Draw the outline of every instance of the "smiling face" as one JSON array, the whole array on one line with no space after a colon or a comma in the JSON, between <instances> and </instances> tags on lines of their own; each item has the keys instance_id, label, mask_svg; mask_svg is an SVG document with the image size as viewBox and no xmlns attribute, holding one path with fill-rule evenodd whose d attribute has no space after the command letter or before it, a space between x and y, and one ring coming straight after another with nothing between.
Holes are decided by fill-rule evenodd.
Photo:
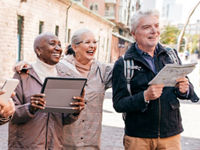
<instances>
[{"instance_id":1,"label":"smiling face","mask_svg":"<svg viewBox=\"0 0 200 150\"><path fill-rule=\"evenodd\" d=\"M93 60L96 50L97 44L96 40L93 33L89 32L87 32L80 35L80 41L75 44L72 44L72 48L74 49L75 53L76 57L75 55L76 60L83 64L85 64L91 61L92 60Z\"/></svg>"},{"instance_id":2,"label":"smiling face","mask_svg":"<svg viewBox=\"0 0 200 150\"><path fill-rule=\"evenodd\" d=\"M39 59L47 64L52 65L54 65L58 63L60 59L62 52L61 44L58 38L54 35L44 35L40 40L38 45L36 49L36 52Z\"/></svg>"},{"instance_id":3,"label":"smiling face","mask_svg":"<svg viewBox=\"0 0 200 150\"><path fill-rule=\"evenodd\" d=\"M140 19L137 27L135 31L132 32L133 36L137 43L139 48L142 50L144 50L146 52L150 51L154 51L157 44L159 40L160 34L159 22L159 18L156 16L145 16Z\"/></svg>"}]
</instances>

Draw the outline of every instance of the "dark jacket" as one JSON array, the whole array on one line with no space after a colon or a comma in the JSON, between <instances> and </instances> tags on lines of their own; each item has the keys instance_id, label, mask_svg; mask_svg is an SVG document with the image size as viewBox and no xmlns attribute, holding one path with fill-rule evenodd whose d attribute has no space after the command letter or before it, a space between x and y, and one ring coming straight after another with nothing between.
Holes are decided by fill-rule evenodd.
<instances>
[{"instance_id":1,"label":"dark jacket","mask_svg":"<svg viewBox=\"0 0 200 150\"><path fill-rule=\"evenodd\" d=\"M125 134L129 136L135 137L148 138L167 137L175 135L181 133L183 129L181 121L181 117L179 108L180 106L178 98L183 99L190 99L198 101L198 98L194 92L192 84L190 84L189 94L181 95L175 87L164 87L161 97L156 100L152 101L148 104L145 103L144 98L144 92L148 87L148 83L155 77L155 73L151 69L148 64L135 49L135 43L128 50L123 59L134 59L135 67L134 71L134 75L131 81L131 88L132 96L130 96L127 87L126 79L124 76L124 63L122 58L116 61L113 71L112 83L113 91L113 106L117 112L126 112L125 125ZM172 63L172 61L169 57L166 50L159 44L158 44L156 52L157 58L156 68L159 72L166 64Z\"/></svg>"}]
</instances>

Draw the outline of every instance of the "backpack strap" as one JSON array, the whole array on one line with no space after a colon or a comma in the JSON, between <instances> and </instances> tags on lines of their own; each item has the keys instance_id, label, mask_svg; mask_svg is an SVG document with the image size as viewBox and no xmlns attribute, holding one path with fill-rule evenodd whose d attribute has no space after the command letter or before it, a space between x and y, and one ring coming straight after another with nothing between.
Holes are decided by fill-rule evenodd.
<instances>
[{"instance_id":1,"label":"backpack strap","mask_svg":"<svg viewBox=\"0 0 200 150\"><path fill-rule=\"evenodd\" d=\"M122 57L124 62L124 75L126 78L127 84L127 88L129 92L130 95L132 95L131 92L130 83L132 76L133 78L134 72L134 60L132 59L125 60L124 58L124 54Z\"/></svg>"},{"instance_id":2,"label":"backpack strap","mask_svg":"<svg viewBox=\"0 0 200 150\"><path fill-rule=\"evenodd\" d=\"M170 47L165 47L165 48L167 51L167 53L170 58L173 62L173 63L177 64L181 64L181 62L177 54L175 49L173 49Z\"/></svg>"},{"instance_id":3,"label":"backpack strap","mask_svg":"<svg viewBox=\"0 0 200 150\"><path fill-rule=\"evenodd\" d=\"M127 83L127 88L130 95L132 95L131 90L130 83L132 76L133 78L134 72L134 60L132 59L125 60L124 57L124 55L122 55L122 56L124 63L124 75L126 79ZM126 117L126 113L122 113L122 117L124 121Z\"/></svg>"}]
</instances>

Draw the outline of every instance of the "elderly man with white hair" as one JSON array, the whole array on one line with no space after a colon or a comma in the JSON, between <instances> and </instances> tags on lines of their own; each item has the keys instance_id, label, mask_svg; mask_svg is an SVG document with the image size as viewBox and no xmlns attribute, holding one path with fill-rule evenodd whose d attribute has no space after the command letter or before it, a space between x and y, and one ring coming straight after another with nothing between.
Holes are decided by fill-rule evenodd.
<instances>
[{"instance_id":1,"label":"elderly man with white hair","mask_svg":"<svg viewBox=\"0 0 200 150\"><path fill-rule=\"evenodd\" d=\"M150 85L148 84L165 65L173 63L173 61L167 52L167 49L162 46L159 42L160 33L159 20L159 12L152 10L147 11L138 11L132 18L131 32L136 42L129 48L125 54L124 58L121 57L114 65L112 80L113 94L113 105L116 111L126 113L125 120L125 127L124 146L126 150L181 150L180 141L180 133L184 131L181 123L180 104L179 99L186 99L195 102L199 100L195 93L192 86L187 77L177 79L176 87L167 87L162 84L156 84ZM126 77L124 75L124 60L134 60L134 74L130 82L130 86L131 94L129 94Z\"/></svg>"}]
</instances>

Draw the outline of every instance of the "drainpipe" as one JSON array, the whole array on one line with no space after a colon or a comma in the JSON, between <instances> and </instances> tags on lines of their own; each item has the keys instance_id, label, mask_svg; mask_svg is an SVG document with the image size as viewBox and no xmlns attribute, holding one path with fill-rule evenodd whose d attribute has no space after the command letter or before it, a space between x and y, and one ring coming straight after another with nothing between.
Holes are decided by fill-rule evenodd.
<instances>
[{"instance_id":1,"label":"drainpipe","mask_svg":"<svg viewBox=\"0 0 200 150\"><path fill-rule=\"evenodd\" d=\"M68 14L69 10L72 5L72 4L71 0L70 3L68 7L67 6L66 15L66 19L65 24L66 22L65 29L65 44L67 42L68 32Z\"/></svg>"}]
</instances>

